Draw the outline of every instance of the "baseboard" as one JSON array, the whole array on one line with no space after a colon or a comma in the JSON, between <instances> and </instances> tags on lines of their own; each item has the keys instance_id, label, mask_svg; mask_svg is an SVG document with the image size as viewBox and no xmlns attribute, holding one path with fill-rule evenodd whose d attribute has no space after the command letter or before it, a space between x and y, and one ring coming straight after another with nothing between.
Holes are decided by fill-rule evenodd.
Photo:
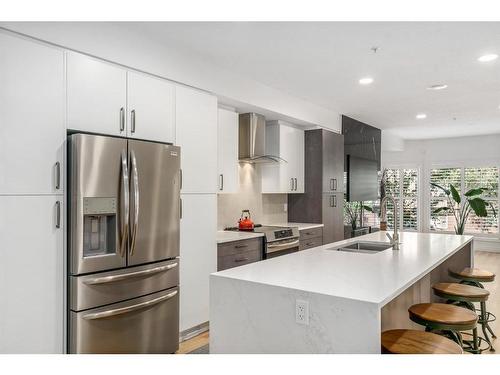
<instances>
[{"instance_id":1,"label":"baseboard","mask_svg":"<svg viewBox=\"0 0 500 375\"><path fill-rule=\"evenodd\" d=\"M474 241L474 251L482 251L489 252L500 253L500 241L497 239L483 239L475 238Z\"/></svg>"},{"instance_id":2,"label":"baseboard","mask_svg":"<svg viewBox=\"0 0 500 375\"><path fill-rule=\"evenodd\" d=\"M205 322L203 323L188 329L181 332L180 333L179 342L182 342L194 337L200 334L209 330L209 322Z\"/></svg>"}]
</instances>

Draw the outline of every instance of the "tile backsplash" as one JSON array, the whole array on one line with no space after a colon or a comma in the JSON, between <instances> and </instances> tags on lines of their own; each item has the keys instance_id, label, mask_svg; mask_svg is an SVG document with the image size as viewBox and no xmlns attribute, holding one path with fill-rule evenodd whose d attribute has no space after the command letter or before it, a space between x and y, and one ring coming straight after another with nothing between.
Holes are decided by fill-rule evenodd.
<instances>
[{"instance_id":1,"label":"tile backsplash","mask_svg":"<svg viewBox=\"0 0 500 375\"><path fill-rule=\"evenodd\" d=\"M218 194L218 229L220 230L230 226L236 226L242 210L245 209L250 209L252 219L255 223L264 224L282 223L287 222L287 213L284 208L287 201L287 194L261 194L261 176L259 167L252 164L239 164L239 174L240 184L238 192L233 194Z\"/></svg>"}]
</instances>

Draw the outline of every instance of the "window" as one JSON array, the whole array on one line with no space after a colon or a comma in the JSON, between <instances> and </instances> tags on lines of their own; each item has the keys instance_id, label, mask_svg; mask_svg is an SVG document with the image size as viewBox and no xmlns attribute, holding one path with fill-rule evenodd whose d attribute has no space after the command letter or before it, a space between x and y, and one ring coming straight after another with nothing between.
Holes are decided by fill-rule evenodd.
<instances>
[{"instance_id":1,"label":"window","mask_svg":"<svg viewBox=\"0 0 500 375\"><path fill-rule=\"evenodd\" d=\"M491 203L498 213L498 190L499 172L497 167L474 167L460 168L447 168L431 169L430 181L439 185L445 188L449 188L450 183L454 185L463 198L465 192L473 188L484 187L490 189L483 196L484 199ZM453 214L445 211L435 214L434 210L440 207L447 206L447 199L445 194L441 190L431 186L430 193L430 206L431 211L430 224L430 229L436 231L454 231L456 223ZM498 218L494 216L491 207L488 207L488 217L478 217L472 212L465 228L465 233L474 233L493 234L498 233Z\"/></svg>"},{"instance_id":2,"label":"window","mask_svg":"<svg viewBox=\"0 0 500 375\"><path fill-rule=\"evenodd\" d=\"M398 226L402 230L417 230L418 226L418 173L417 169L409 168L402 168L398 169L390 168L385 170L384 180L385 184L385 196L392 196L395 200L398 208L399 218ZM388 227L393 228L394 223L392 202L387 204L387 221Z\"/></svg>"}]
</instances>

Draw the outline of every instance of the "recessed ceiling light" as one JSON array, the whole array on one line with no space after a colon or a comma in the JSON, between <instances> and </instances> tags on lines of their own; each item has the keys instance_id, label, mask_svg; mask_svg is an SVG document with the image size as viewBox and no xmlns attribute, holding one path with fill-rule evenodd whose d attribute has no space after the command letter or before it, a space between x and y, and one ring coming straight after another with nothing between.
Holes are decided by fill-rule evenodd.
<instances>
[{"instance_id":1,"label":"recessed ceiling light","mask_svg":"<svg viewBox=\"0 0 500 375\"><path fill-rule=\"evenodd\" d=\"M374 79L370 77L364 77L359 80L359 84L364 85L368 85L372 83L373 83Z\"/></svg>"},{"instance_id":2,"label":"recessed ceiling light","mask_svg":"<svg viewBox=\"0 0 500 375\"><path fill-rule=\"evenodd\" d=\"M427 89L430 90L440 90L445 89L449 86L446 84L433 84L435 85L428 86Z\"/></svg>"},{"instance_id":3,"label":"recessed ceiling light","mask_svg":"<svg viewBox=\"0 0 500 375\"><path fill-rule=\"evenodd\" d=\"M418 114L416 116L417 119L424 119L428 116L426 114L422 113Z\"/></svg>"},{"instance_id":4,"label":"recessed ceiling light","mask_svg":"<svg viewBox=\"0 0 500 375\"><path fill-rule=\"evenodd\" d=\"M478 61L483 62L489 62L497 59L498 57L498 55L496 54L485 54L487 55L480 56L478 59Z\"/></svg>"}]
</instances>

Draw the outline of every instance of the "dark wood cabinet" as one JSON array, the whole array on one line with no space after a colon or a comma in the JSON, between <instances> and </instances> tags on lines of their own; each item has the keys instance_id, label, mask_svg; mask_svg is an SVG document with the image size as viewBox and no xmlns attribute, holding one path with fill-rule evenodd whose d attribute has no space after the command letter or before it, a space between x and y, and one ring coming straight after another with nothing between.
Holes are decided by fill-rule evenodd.
<instances>
[{"instance_id":1,"label":"dark wood cabinet","mask_svg":"<svg viewBox=\"0 0 500 375\"><path fill-rule=\"evenodd\" d=\"M250 239L218 244L218 249L217 270L220 271L227 269L232 268L262 260L263 252L263 242L262 238Z\"/></svg>"},{"instance_id":2,"label":"dark wood cabinet","mask_svg":"<svg viewBox=\"0 0 500 375\"><path fill-rule=\"evenodd\" d=\"M294 222L323 223L323 244L343 240L343 214L344 186L343 182L344 170L344 140L343 135L319 129L305 131L305 194L288 194L288 221Z\"/></svg>"}]
</instances>

